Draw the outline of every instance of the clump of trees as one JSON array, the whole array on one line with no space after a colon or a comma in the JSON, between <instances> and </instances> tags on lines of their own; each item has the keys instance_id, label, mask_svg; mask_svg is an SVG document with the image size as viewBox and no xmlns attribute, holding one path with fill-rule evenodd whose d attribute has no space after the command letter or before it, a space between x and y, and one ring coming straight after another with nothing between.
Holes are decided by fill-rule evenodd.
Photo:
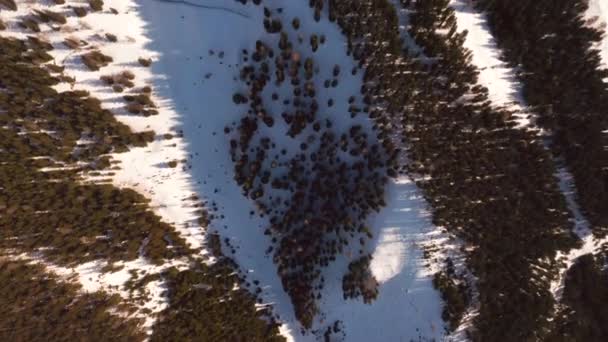
<instances>
[{"instance_id":1,"label":"clump of trees","mask_svg":"<svg viewBox=\"0 0 608 342\"><path fill-rule=\"evenodd\" d=\"M433 285L441 294L442 298L446 304L443 308L442 313L442 319L447 322L450 330L455 330L460 323L466 310L471 303L471 295L469 286L463 276L457 273L452 260L448 257L445 262L446 264L443 270L436 273L433 277Z\"/></svg>"},{"instance_id":2,"label":"clump of trees","mask_svg":"<svg viewBox=\"0 0 608 342\"><path fill-rule=\"evenodd\" d=\"M131 88L135 86L134 82L135 76L132 72L126 70L120 73L112 75L103 75L99 78L105 84L111 86L117 92L122 92L126 88Z\"/></svg>"},{"instance_id":3,"label":"clump of trees","mask_svg":"<svg viewBox=\"0 0 608 342\"><path fill-rule=\"evenodd\" d=\"M103 10L104 1L102 0L88 0L89 5L92 11L99 11Z\"/></svg>"},{"instance_id":4,"label":"clump of trees","mask_svg":"<svg viewBox=\"0 0 608 342\"><path fill-rule=\"evenodd\" d=\"M144 116L157 115L158 111L155 104L148 93L142 91L138 94L134 95L127 95L123 96L124 100L127 101L126 109L129 113L136 114L141 114Z\"/></svg>"},{"instance_id":5,"label":"clump of trees","mask_svg":"<svg viewBox=\"0 0 608 342\"><path fill-rule=\"evenodd\" d=\"M279 333L278 325L272 318L268 307L260 309L256 307L255 297L242 287L244 281L233 271L237 267L230 259L224 258L210 266L198 263L187 270L180 271L174 268L165 271L162 275L168 289L169 307L160 313L157 322L154 326L150 341L180 341L189 340L194 337L198 340L207 341L248 341L273 342L286 341Z\"/></svg>"},{"instance_id":6,"label":"clump of trees","mask_svg":"<svg viewBox=\"0 0 608 342\"><path fill-rule=\"evenodd\" d=\"M79 7L75 6L74 8L73 6L73 10L76 15L76 16L80 17L84 17L86 16L88 12L86 7Z\"/></svg>"},{"instance_id":7,"label":"clump of trees","mask_svg":"<svg viewBox=\"0 0 608 342\"><path fill-rule=\"evenodd\" d=\"M44 23L54 22L55 23L60 24L64 24L68 23L66 18L63 14L49 10L34 10L34 16L40 21Z\"/></svg>"},{"instance_id":8,"label":"clump of trees","mask_svg":"<svg viewBox=\"0 0 608 342\"><path fill-rule=\"evenodd\" d=\"M314 54L319 40L317 35L311 35L312 52L297 51L288 33L282 30L280 19L273 18L271 10L265 10L265 22L269 33L279 35L276 47L264 41L257 41L249 63L242 67L240 77L247 90L233 94L233 101L245 107L245 113L234 131L227 129L227 134L231 134L231 155L234 162L235 180L242 188L244 194L254 200L261 215L269 217L271 225L265 232L274 242L271 252L283 285L294 305L296 316L305 328L310 328L318 310L316 302L324 285L320 270L342 254L351 253L357 256L363 254L363 246L373 233L365 227L366 217L384 206L384 188L390 173L395 174L394 166L397 150L390 138L375 131L369 131L354 121L350 127L342 131L334 127L331 115L322 112L323 108L317 101L316 79ZM292 92L284 98L281 112L273 112L265 101L279 101L278 91L284 87ZM350 101L352 115L369 110L363 99L355 94ZM357 277L348 283L357 288L365 278ZM332 87L338 87L338 75L334 73ZM371 290L366 293L366 298L374 297Z\"/></svg>"},{"instance_id":9,"label":"clump of trees","mask_svg":"<svg viewBox=\"0 0 608 342\"><path fill-rule=\"evenodd\" d=\"M95 71L99 70L101 68L106 66L113 61L112 57L105 55L99 51L94 50L89 52L82 55L81 57L82 61L90 70Z\"/></svg>"},{"instance_id":10,"label":"clump of trees","mask_svg":"<svg viewBox=\"0 0 608 342\"><path fill-rule=\"evenodd\" d=\"M596 254L587 254L579 257L567 272L562 297L551 334L547 340L556 341L604 341L608 336L608 308L604 305L608 300L608 249Z\"/></svg>"},{"instance_id":11,"label":"clump of trees","mask_svg":"<svg viewBox=\"0 0 608 342\"><path fill-rule=\"evenodd\" d=\"M138 60L139 64L145 67L149 67L152 63L152 59L151 58L147 58L139 57Z\"/></svg>"},{"instance_id":12,"label":"clump of trees","mask_svg":"<svg viewBox=\"0 0 608 342\"><path fill-rule=\"evenodd\" d=\"M348 267L348 272L343 277L342 286L344 299L351 299L361 297L365 303L369 304L377 298L379 292L378 289L379 284L371 272L370 267L370 263L372 258L371 255L366 255L350 263Z\"/></svg>"}]
</instances>

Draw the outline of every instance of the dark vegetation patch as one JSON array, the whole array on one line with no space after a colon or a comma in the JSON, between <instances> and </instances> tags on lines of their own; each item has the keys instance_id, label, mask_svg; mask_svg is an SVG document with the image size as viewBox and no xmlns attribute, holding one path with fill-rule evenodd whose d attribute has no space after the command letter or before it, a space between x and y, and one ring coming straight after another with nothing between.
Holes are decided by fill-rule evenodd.
<instances>
[{"instance_id":1,"label":"dark vegetation patch","mask_svg":"<svg viewBox=\"0 0 608 342\"><path fill-rule=\"evenodd\" d=\"M73 10L76 15L76 16L81 17L85 17L87 14L87 8L85 7L73 7Z\"/></svg>"},{"instance_id":2,"label":"dark vegetation patch","mask_svg":"<svg viewBox=\"0 0 608 342\"><path fill-rule=\"evenodd\" d=\"M551 1L529 0L516 1L498 0L479 0L478 7L487 13L490 27L507 61L521 70L519 76L524 86L523 97L539 116L538 124L552 133L552 151L565 160L569 171L573 174L577 192L578 201L596 236L603 237L608 233L608 136L605 132L608 128L608 88L603 79L608 78L608 70L602 68L599 51L593 46L601 41L603 32L588 21L586 14L589 4L588 0L561 0Z\"/></svg>"},{"instance_id":3,"label":"dark vegetation patch","mask_svg":"<svg viewBox=\"0 0 608 342\"><path fill-rule=\"evenodd\" d=\"M255 297L242 287L244 280L237 275L234 271L238 266L228 258L223 258L210 266L198 263L187 270L182 271L172 268L162 273L161 277L165 280L169 296L169 308L160 313L157 322L153 328L154 332L151 338L152 342L177 341L187 341L194 337L201 341L258 341L262 342L285 341L283 337L279 335L277 323L270 319L271 314L269 308L257 309ZM235 285L240 288L234 290Z\"/></svg>"},{"instance_id":4,"label":"dark vegetation patch","mask_svg":"<svg viewBox=\"0 0 608 342\"><path fill-rule=\"evenodd\" d=\"M579 257L566 273L565 284L560 309L557 313L557 317L555 321L555 328L547 340L554 341L584 341L595 342L605 341L608 337L608 307L604 304L608 303L608 253L604 251L595 255L589 254Z\"/></svg>"},{"instance_id":5,"label":"dark vegetation patch","mask_svg":"<svg viewBox=\"0 0 608 342\"><path fill-rule=\"evenodd\" d=\"M0 7L2 6L7 9L10 10L15 11L17 10L17 6L14 0L0 0Z\"/></svg>"},{"instance_id":6,"label":"dark vegetation patch","mask_svg":"<svg viewBox=\"0 0 608 342\"><path fill-rule=\"evenodd\" d=\"M86 42L81 40L76 39L78 38L73 38L67 37L69 38L65 38L63 44L67 47L71 49L76 49L82 46L86 45Z\"/></svg>"},{"instance_id":7,"label":"dark vegetation patch","mask_svg":"<svg viewBox=\"0 0 608 342\"><path fill-rule=\"evenodd\" d=\"M102 0L88 0L89 5L92 11L99 11L103 10L104 1Z\"/></svg>"},{"instance_id":8,"label":"dark vegetation patch","mask_svg":"<svg viewBox=\"0 0 608 342\"><path fill-rule=\"evenodd\" d=\"M344 299L355 298L362 297L364 302L369 304L370 303L377 298L379 292L378 289L379 284L371 272L370 268L371 256L367 255L356 260L350 263L348 267L348 272L343 277L342 287Z\"/></svg>"},{"instance_id":9,"label":"dark vegetation patch","mask_svg":"<svg viewBox=\"0 0 608 342\"><path fill-rule=\"evenodd\" d=\"M112 75L103 75L99 79L107 85L115 86L118 85L125 88L131 88L135 86L133 82L135 75L127 70L120 73Z\"/></svg>"},{"instance_id":10,"label":"dark vegetation patch","mask_svg":"<svg viewBox=\"0 0 608 342\"><path fill-rule=\"evenodd\" d=\"M24 29L29 30L33 32L38 33L41 31L38 22L32 17L25 17L24 19L23 17L19 23L19 26Z\"/></svg>"},{"instance_id":11,"label":"dark vegetation patch","mask_svg":"<svg viewBox=\"0 0 608 342\"><path fill-rule=\"evenodd\" d=\"M321 274L322 269L338 258L351 253L354 257L363 256L366 243L373 233L364 225L369 214L380 210L384 205L384 187L390 174L395 174L393 167L397 151L385 132L370 131L355 120L344 130L335 128L332 117L353 117L368 110L366 102L359 94L354 94L347 113L325 113L316 98L320 91L315 85L319 66L313 57L318 47L318 38L311 37L309 48L297 49L283 23L266 7L264 25L269 35L266 41L259 40L251 53L244 51L242 59L247 61L239 74L248 91L234 93L233 101L247 108L235 131L227 126L226 133L231 135L231 153L235 168L235 181L242 187L244 194L254 200L261 216L269 216L271 225L264 233L271 237L274 244L267 252L272 254L283 286L289 295L294 306L296 316L304 328L310 328L318 309L316 301L320 298L325 279ZM325 70L326 76L333 79L333 87L338 87L339 72ZM358 276L351 279L348 287L366 287L357 283L367 278ZM277 92L282 92L282 106L279 111L273 110L271 103L280 100ZM372 301L374 290L364 292L366 302ZM317 8L317 4L311 3L311 7Z\"/></svg>"},{"instance_id":12,"label":"dark vegetation patch","mask_svg":"<svg viewBox=\"0 0 608 342\"><path fill-rule=\"evenodd\" d=\"M117 295L110 296L102 292L88 293L79 293L79 286L63 282L46 272L42 266L29 265L23 261L9 261L0 257L0 341L126 341L143 341L145 336L139 328L141 322L136 319L121 317L109 313L113 311L124 312L127 308L121 308L121 298Z\"/></svg>"},{"instance_id":13,"label":"dark vegetation patch","mask_svg":"<svg viewBox=\"0 0 608 342\"><path fill-rule=\"evenodd\" d=\"M441 294L443 301L448 304L443 306L442 317L444 321L448 323L449 329L453 331L457 328L461 321L467 308L471 303L471 290L462 275L457 274L452 260L448 257L444 269L436 273L433 278L433 285Z\"/></svg>"},{"instance_id":14,"label":"dark vegetation patch","mask_svg":"<svg viewBox=\"0 0 608 342\"><path fill-rule=\"evenodd\" d=\"M140 114L144 116L157 115L158 113L157 109L155 104L150 97L149 93L144 92L142 91L141 93L132 95L126 95L122 97L127 103L126 108L129 113L134 114Z\"/></svg>"},{"instance_id":15,"label":"dark vegetation patch","mask_svg":"<svg viewBox=\"0 0 608 342\"><path fill-rule=\"evenodd\" d=\"M64 24L68 23L66 18L63 14L51 11L52 10L34 10L34 16L41 22L46 23L53 22L59 24Z\"/></svg>"},{"instance_id":16,"label":"dark vegetation patch","mask_svg":"<svg viewBox=\"0 0 608 342\"><path fill-rule=\"evenodd\" d=\"M113 61L112 57L106 55L96 50L83 54L81 57L82 61L90 70L95 71L99 70L101 68L106 66Z\"/></svg>"},{"instance_id":17,"label":"dark vegetation patch","mask_svg":"<svg viewBox=\"0 0 608 342\"><path fill-rule=\"evenodd\" d=\"M116 35L108 33L106 33L105 36L108 41L113 42L117 42L118 39Z\"/></svg>"},{"instance_id":18,"label":"dark vegetation patch","mask_svg":"<svg viewBox=\"0 0 608 342\"><path fill-rule=\"evenodd\" d=\"M140 57L138 60L139 64L145 67L149 67L152 63L152 59L148 58L146 58Z\"/></svg>"},{"instance_id":19,"label":"dark vegetation patch","mask_svg":"<svg viewBox=\"0 0 608 342\"><path fill-rule=\"evenodd\" d=\"M400 39L396 9L387 0L345 1L329 1L329 18L336 21L347 37L350 51L365 69L363 95L368 97L373 105L382 105L386 110L370 112L377 125L393 132L407 145L409 163L402 168L415 179L432 209L434 225L444 227L471 247L467 253L467 265L478 279L480 310L472 332L472 339L486 341L514 341L534 338L546 326L553 309L553 299L549 289L549 281L556 268L553 261L556 251L568 249L576 244L564 198L560 193L554 176L555 166L535 134L515 129L511 113L490 106L486 90L476 84L477 72L470 62L470 53L463 48L464 35L456 32L455 21L448 0L401 1L410 12L408 32L423 49L427 56L412 56ZM454 317L462 316L464 306L453 301L446 303Z\"/></svg>"}]
</instances>

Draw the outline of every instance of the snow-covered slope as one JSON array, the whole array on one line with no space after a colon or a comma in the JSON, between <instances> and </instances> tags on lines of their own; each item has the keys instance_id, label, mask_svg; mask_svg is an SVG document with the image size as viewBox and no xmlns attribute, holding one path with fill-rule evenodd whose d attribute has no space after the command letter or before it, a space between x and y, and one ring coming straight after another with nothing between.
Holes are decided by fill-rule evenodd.
<instances>
[{"instance_id":1,"label":"snow-covered slope","mask_svg":"<svg viewBox=\"0 0 608 342\"><path fill-rule=\"evenodd\" d=\"M242 49L253 50L256 39L267 38L262 23L262 7L222 1L204 1L205 6L223 6L226 10L197 7L202 1L181 4L162 1L138 1L141 18L146 22L147 48L158 53L158 62L151 67L155 75L162 76L156 79L155 86L163 98L170 99L170 106L179 112L189 154L193 156L188 162L198 190L212 207L217 207L220 217L213 226L234 248L234 258L250 277L261 281L264 303L273 303L284 324L283 330L294 339L300 341L317 339L315 334L302 335L293 314L293 309L276 273L276 267L266 252L271 240L263 234L267 221L249 213L255 211L253 203L243 195L233 179L233 166L229 153L224 127L239 119L242 110L233 103L231 95L240 87L237 81ZM411 340L419 337L440 339L443 334L440 297L432 286L430 274L425 271L419 244L433 228L428 217L420 214L424 204L413 183L406 180L389 185L388 207L374 219L373 224L379 233L372 265L374 274L381 283L379 297L371 306L359 301L343 301L341 281L348 262L336 262L326 270L326 285L320 305L322 313L315 328L321 329L339 320L347 341L390 340ZM325 35L327 41L314 56L321 67L339 64L343 70L351 70L355 63L346 55L344 39L337 28L323 17L317 24L306 2L265 1L264 5L274 11L282 7L281 17L288 23L295 16L300 17L303 37L313 32ZM341 87L342 94L337 94L334 113L347 112L346 100L350 92L360 87L360 76L353 77ZM348 125L348 121L339 120L336 125Z\"/></svg>"}]
</instances>

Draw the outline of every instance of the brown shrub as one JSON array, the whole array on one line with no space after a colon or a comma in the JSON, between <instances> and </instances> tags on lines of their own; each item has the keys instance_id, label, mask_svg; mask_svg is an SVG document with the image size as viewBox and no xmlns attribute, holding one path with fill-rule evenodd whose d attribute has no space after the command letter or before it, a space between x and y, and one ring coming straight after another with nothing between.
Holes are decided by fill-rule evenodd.
<instances>
[{"instance_id":1,"label":"brown shrub","mask_svg":"<svg viewBox=\"0 0 608 342\"><path fill-rule=\"evenodd\" d=\"M103 67L107 66L109 63L113 61L112 57L107 56L98 51L92 51L83 55L82 56L82 60L85 65L92 71L96 71Z\"/></svg>"},{"instance_id":2,"label":"brown shrub","mask_svg":"<svg viewBox=\"0 0 608 342\"><path fill-rule=\"evenodd\" d=\"M149 57L148 59L140 57L138 60L138 61L141 65L145 67L149 67L152 63L152 61Z\"/></svg>"},{"instance_id":3,"label":"brown shrub","mask_svg":"<svg viewBox=\"0 0 608 342\"><path fill-rule=\"evenodd\" d=\"M87 9L84 7L74 7L73 10L77 17L83 17L87 15Z\"/></svg>"}]
</instances>

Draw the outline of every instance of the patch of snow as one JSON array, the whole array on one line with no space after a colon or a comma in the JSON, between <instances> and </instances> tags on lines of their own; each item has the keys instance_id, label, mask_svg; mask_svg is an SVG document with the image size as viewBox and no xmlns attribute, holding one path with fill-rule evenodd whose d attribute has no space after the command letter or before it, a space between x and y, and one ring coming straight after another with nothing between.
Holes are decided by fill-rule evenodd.
<instances>
[{"instance_id":1,"label":"patch of snow","mask_svg":"<svg viewBox=\"0 0 608 342\"><path fill-rule=\"evenodd\" d=\"M604 0L589 0L589 8L587 14L590 19L596 17L599 19L597 25L605 31L606 31L608 25L608 2ZM600 51L604 66L608 68L608 33L605 32L602 42L600 43L598 47Z\"/></svg>"},{"instance_id":2,"label":"patch of snow","mask_svg":"<svg viewBox=\"0 0 608 342\"><path fill-rule=\"evenodd\" d=\"M457 21L459 32L467 31L468 33L463 47L473 52L472 62L479 70L478 83L486 87L489 92L489 98L494 105L513 111L519 127L530 127L529 112L524 104L523 96L517 80L516 72L501 59L501 54L496 42L490 31L485 15L475 10L472 6L470 0L451 0L450 6L454 9Z\"/></svg>"}]
</instances>

